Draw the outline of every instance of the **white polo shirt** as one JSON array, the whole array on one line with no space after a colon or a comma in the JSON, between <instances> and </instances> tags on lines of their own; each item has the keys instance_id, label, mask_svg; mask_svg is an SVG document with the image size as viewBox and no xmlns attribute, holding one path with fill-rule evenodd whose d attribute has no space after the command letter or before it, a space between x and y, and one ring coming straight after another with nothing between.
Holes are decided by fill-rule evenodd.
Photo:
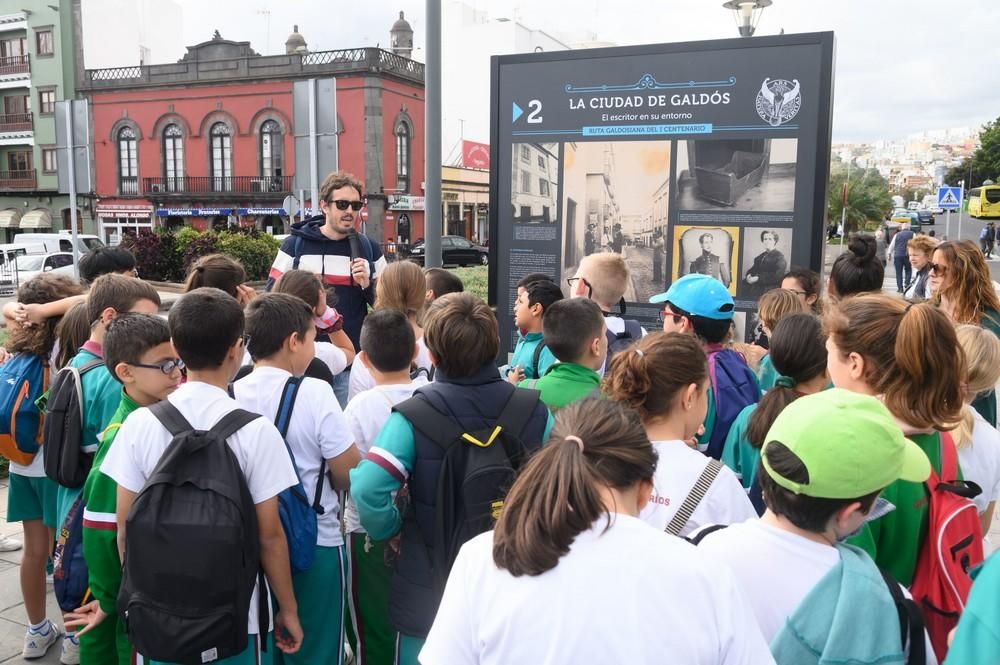
<instances>
[{"instance_id":1,"label":"white polo shirt","mask_svg":"<svg viewBox=\"0 0 1000 665\"><path fill-rule=\"evenodd\" d=\"M699 477L707 465L710 458L688 446L682 440L652 442L659 458L654 478L654 490L649 502L639 515L640 519L661 530L665 529L693 488ZM724 465L679 535L684 537L699 527L709 524L730 524L756 518L757 514L748 498L746 491L732 470Z\"/></svg>"},{"instance_id":2,"label":"white polo shirt","mask_svg":"<svg viewBox=\"0 0 1000 665\"><path fill-rule=\"evenodd\" d=\"M264 418L259 418L248 424L229 438L227 442L234 453L245 476L252 499L256 505L267 501L298 481L281 437L271 422ZM102 464L101 471L127 490L137 493L141 490L173 438L170 433L147 408L141 408L129 415L119 430L114 442ZM189 382L182 385L168 397L169 402L176 407L195 429L209 430L226 415L240 406L222 389L200 382ZM249 634L258 634L257 599L258 590L256 586L251 600L248 627Z\"/></svg>"},{"instance_id":3,"label":"white polo shirt","mask_svg":"<svg viewBox=\"0 0 1000 665\"><path fill-rule=\"evenodd\" d=\"M336 547L344 544L339 522L339 504L337 493L326 478L327 460L334 459L351 448L354 439L349 426L330 385L322 380L304 377L300 385L291 417L286 440L293 453L306 496L311 503L315 496L317 482L321 477L324 484L321 501L325 513L317 519L319 546ZM233 384L236 400L245 409L257 413L274 422L285 384L292 375L284 370L271 367L257 367L247 376Z\"/></svg>"},{"instance_id":4,"label":"white polo shirt","mask_svg":"<svg viewBox=\"0 0 1000 665\"><path fill-rule=\"evenodd\" d=\"M462 547L450 575L438 613L419 657L421 665L508 665L521 662L536 665L578 665L582 663L626 663L634 665L673 663L688 665L761 665L775 662L729 569L706 564L702 554L686 541L666 535L633 517L616 514L609 529L605 518L598 519L590 529L578 535L556 567L537 576L513 576L493 563L493 531L477 536Z\"/></svg>"}]
</instances>

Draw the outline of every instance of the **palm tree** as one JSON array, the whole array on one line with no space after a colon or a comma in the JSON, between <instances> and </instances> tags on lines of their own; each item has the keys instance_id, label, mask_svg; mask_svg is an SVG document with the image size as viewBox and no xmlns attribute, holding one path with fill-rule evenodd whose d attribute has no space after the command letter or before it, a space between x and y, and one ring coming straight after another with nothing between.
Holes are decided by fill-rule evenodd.
<instances>
[{"instance_id":1,"label":"palm tree","mask_svg":"<svg viewBox=\"0 0 1000 665\"><path fill-rule=\"evenodd\" d=\"M846 168L833 166L828 189L827 212L828 219L839 224L843 210L842 197L843 185L847 181L846 232L860 229L868 221L880 220L887 211L891 209L892 203L887 182L873 169L852 172L852 176L848 181Z\"/></svg>"}]
</instances>

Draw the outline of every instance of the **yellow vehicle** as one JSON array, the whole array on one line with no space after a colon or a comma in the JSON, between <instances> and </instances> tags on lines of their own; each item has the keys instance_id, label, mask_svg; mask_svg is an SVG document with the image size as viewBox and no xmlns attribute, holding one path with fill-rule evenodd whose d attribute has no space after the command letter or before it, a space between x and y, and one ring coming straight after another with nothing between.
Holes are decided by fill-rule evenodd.
<instances>
[{"instance_id":1,"label":"yellow vehicle","mask_svg":"<svg viewBox=\"0 0 1000 665\"><path fill-rule=\"evenodd\" d=\"M967 192L968 202L968 211L971 217L977 218L996 217L1000 217L1000 185L984 185L984 186L971 189Z\"/></svg>"}]
</instances>

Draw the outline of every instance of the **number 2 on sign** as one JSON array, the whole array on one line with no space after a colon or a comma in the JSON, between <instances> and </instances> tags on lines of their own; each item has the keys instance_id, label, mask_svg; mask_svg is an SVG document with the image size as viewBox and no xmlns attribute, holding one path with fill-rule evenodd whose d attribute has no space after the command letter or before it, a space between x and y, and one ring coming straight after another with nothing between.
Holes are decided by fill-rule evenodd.
<instances>
[{"instance_id":1,"label":"number 2 on sign","mask_svg":"<svg viewBox=\"0 0 1000 665\"><path fill-rule=\"evenodd\" d=\"M530 111L526 118L526 122L532 124L539 124L543 122L543 118L540 114L542 109L542 104L540 100L534 99L529 101L528 106Z\"/></svg>"}]
</instances>

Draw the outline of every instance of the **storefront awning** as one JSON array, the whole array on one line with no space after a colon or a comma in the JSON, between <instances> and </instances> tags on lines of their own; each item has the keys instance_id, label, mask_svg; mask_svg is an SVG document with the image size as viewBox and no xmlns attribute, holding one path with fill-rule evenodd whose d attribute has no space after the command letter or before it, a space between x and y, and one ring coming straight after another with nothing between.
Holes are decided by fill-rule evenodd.
<instances>
[{"instance_id":1,"label":"storefront awning","mask_svg":"<svg viewBox=\"0 0 1000 665\"><path fill-rule=\"evenodd\" d=\"M41 208L30 211L22 216L20 223L20 229L28 229L51 228L52 224L51 215L48 209Z\"/></svg>"},{"instance_id":2,"label":"storefront awning","mask_svg":"<svg viewBox=\"0 0 1000 665\"><path fill-rule=\"evenodd\" d=\"M0 210L0 228L16 228L18 227L22 217L22 213L19 209L9 208L8 209Z\"/></svg>"}]
</instances>

